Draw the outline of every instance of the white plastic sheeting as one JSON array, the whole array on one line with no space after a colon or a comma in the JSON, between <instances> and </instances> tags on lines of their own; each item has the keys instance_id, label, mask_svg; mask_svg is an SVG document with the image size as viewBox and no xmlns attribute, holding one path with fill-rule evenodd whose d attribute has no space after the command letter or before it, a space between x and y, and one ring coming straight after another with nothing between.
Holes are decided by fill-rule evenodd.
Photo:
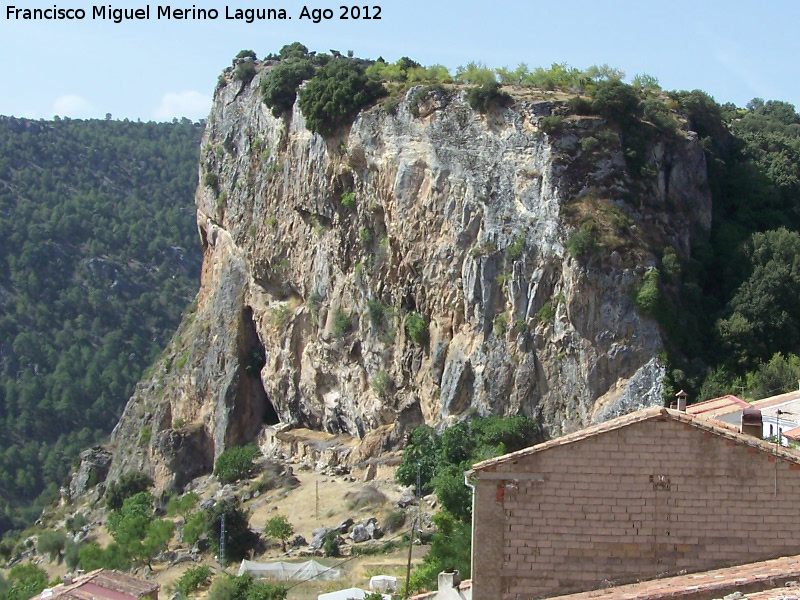
<instances>
[{"instance_id":1,"label":"white plastic sheeting","mask_svg":"<svg viewBox=\"0 0 800 600\"><path fill-rule=\"evenodd\" d=\"M372 577L371 577L369 585L370 591L387 592L393 593L397 591L397 578L393 576L383 575L377 575Z\"/></svg>"},{"instance_id":2,"label":"white plastic sheeting","mask_svg":"<svg viewBox=\"0 0 800 600\"><path fill-rule=\"evenodd\" d=\"M238 571L239 576L248 573L254 577L266 577L282 581L291 580L307 581L313 579L328 581L339 579L341 575L341 570L329 568L313 560L300 563L279 562L265 563L243 560Z\"/></svg>"},{"instance_id":3,"label":"white plastic sheeting","mask_svg":"<svg viewBox=\"0 0 800 600\"><path fill-rule=\"evenodd\" d=\"M321 594L317 596L317 600L362 600L369 593L359 588L348 588L346 589L340 590L333 592ZM382 594L383 600L391 600L391 596L386 594Z\"/></svg>"}]
</instances>

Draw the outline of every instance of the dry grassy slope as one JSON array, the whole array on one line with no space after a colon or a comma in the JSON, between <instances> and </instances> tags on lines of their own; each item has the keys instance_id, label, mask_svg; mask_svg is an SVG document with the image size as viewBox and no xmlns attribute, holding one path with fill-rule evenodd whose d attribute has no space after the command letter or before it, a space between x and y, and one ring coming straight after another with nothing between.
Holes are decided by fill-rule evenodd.
<instances>
[{"instance_id":1,"label":"dry grassy slope","mask_svg":"<svg viewBox=\"0 0 800 600\"><path fill-rule=\"evenodd\" d=\"M365 518L375 516L381 523L390 511L397 510L395 503L401 497L403 489L394 482L394 468L379 466L376 478L368 483L362 482L358 472L343 476L327 475L290 461L300 485L292 490L279 489L270 491L242 503L250 516L250 527L256 531L262 531L267 520L277 515L285 515L298 533L311 542L313 529L324 526L335 527L349 517L357 522ZM315 598L320 593L353 586L367 587L370 576L377 574L390 574L404 578L408 550L402 548L390 553L362 557L352 560L347 556L335 559L301 556L305 546L284 554L276 541L265 540L268 547L265 553L254 556L254 560L266 562L276 560L304 561L312 558L331 566L342 564L343 578L335 582L307 582L292 588L289 599L300 600ZM85 499L80 503L62 507L46 516L44 524L47 528L61 528L66 517L78 511L91 511L90 520L95 522L90 538L104 546L112 541L103 524L106 515L99 502L93 510ZM171 588L186 570L201 563L186 562L172 566L156 562L151 576L162 585L161 598L171 598ZM199 492L201 499L215 496L222 487L212 476L206 476L193 481L191 487ZM34 562L47 571L49 578L62 577L67 571L65 565L52 563L44 557L34 557ZM235 494L240 497L258 482L260 475L235 485ZM185 553L189 549L174 538L167 550ZM211 553L203 556L203 562L217 572L220 568ZM420 560L427 550L424 546L414 548L414 563ZM228 565L227 572L236 574L239 564ZM382 541L396 537L399 533L387 533ZM433 512L431 506L423 500L423 510ZM342 550L346 556L354 545L348 541L348 547ZM354 507L354 499L362 498L361 507ZM374 500L364 504L363 497ZM208 593L204 592L197 597L204 598ZM180 517L175 517L176 524L180 523Z\"/></svg>"}]
</instances>

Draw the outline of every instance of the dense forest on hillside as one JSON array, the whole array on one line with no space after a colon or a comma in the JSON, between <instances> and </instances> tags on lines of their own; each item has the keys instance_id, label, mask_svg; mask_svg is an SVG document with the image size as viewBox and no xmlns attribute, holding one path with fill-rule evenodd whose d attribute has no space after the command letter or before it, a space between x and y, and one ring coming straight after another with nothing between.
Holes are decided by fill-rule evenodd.
<instances>
[{"instance_id":1,"label":"dense forest on hillside","mask_svg":"<svg viewBox=\"0 0 800 600\"><path fill-rule=\"evenodd\" d=\"M695 244L690 260L672 266L664 259L660 268L662 299L656 312L674 346L672 356L671 391L684 387L700 400L731 393L755 399L797 388L800 377L800 255L800 117L793 106L785 102L754 99L743 110L730 105L720 106L704 93L696 91L675 94L685 111L692 129L698 133L706 155L713 201L713 224L708 244Z\"/></svg>"},{"instance_id":2,"label":"dense forest on hillside","mask_svg":"<svg viewBox=\"0 0 800 600\"><path fill-rule=\"evenodd\" d=\"M0 299L0 532L35 519L42 505L58 496L58 489L80 451L103 439L111 431L144 368L154 359L176 327L185 308L197 292L201 256L196 232L193 200L202 125L189 122L150 123L104 120L74 120L36 121L2 117L0 125Z\"/></svg>"}]
</instances>

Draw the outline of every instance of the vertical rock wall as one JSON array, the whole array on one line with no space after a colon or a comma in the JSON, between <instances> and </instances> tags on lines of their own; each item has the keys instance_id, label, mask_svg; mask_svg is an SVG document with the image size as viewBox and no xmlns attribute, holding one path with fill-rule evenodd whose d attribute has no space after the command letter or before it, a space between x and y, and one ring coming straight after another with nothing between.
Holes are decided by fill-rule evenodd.
<instances>
[{"instance_id":1,"label":"vertical rock wall","mask_svg":"<svg viewBox=\"0 0 800 600\"><path fill-rule=\"evenodd\" d=\"M259 99L258 86L263 69L249 87L232 81L217 92L204 139L197 196L198 228L205 255L199 300L150 376L139 386L114 434L117 449L111 476L133 467L154 471L162 485L181 485L186 478L175 474L191 453L201 458L190 472L205 470L224 447L253 439L264 423L280 423L361 437L387 424L389 446L419 423L441 424L471 414L523 414L537 418L552 436L647 405L661 404L663 367L657 357L663 343L657 322L638 313L632 299L645 271L658 265L660 247L669 244L688 256L693 236L703 236L711 222L703 153L691 134L673 144L654 143L648 162L656 176L643 187L629 176L619 144L594 153L581 151L580 140L609 125L594 117L567 117L560 132L549 136L541 130L542 117L561 110L556 102L517 96L514 107L480 115L467 105L463 88L432 96L420 104L419 117L409 113L408 96L392 112L378 106L360 114L350 130L329 141L307 131L300 110L276 120ZM565 250L581 218L618 223L627 240L578 259ZM419 315L425 324L415 342L407 325ZM154 430L149 444L136 443L142 427ZM623 199L640 189L638 205Z\"/></svg>"}]
</instances>

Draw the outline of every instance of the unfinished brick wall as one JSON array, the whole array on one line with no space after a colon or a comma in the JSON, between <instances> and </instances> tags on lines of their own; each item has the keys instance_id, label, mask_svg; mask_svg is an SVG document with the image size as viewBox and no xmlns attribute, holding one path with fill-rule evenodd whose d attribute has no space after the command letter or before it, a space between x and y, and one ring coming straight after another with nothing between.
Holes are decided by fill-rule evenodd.
<instances>
[{"instance_id":1,"label":"unfinished brick wall","mask_svg":"<svg viewBox=\"0 0 800 600\"><path fill-rule=\"evenodd\" d=\"M798 553L800 545L800 465L785 452L777 457L765 443L749 444L734 434L720 435L707 426L699 427L683 414L680 420L666 416L630 422L624 426L576 439L568 443L550 442L540 450L476 468L472 571L474 600L534 598L597 588L606 582L620 584L685 570L690 572ZM657 416L670 413L656 410Z\"/></svg>"}]
</instances>

